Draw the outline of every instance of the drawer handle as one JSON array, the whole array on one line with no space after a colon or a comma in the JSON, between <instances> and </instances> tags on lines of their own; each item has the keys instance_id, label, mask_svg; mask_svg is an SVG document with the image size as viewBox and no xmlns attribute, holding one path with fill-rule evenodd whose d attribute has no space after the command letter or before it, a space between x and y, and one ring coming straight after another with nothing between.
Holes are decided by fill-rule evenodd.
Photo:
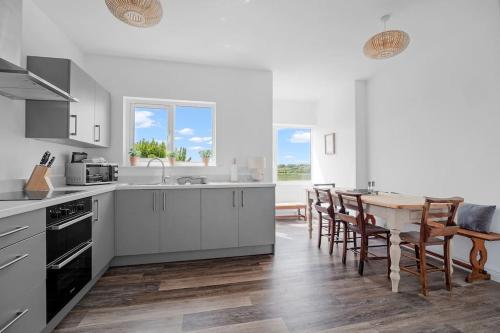
<instances>
[{"instance_id":1,"label":"drawer handle","mask_svg":"<svg viewBox=\"0 0 500 333\"><path fill-rule=\"evenodd\" d=\"M93 212L91 212L73 220L68 221L68 222L56 225L50 226L46 229L50 230L54 230L58 231L70 226L83 220L93 216Z\"/></svg>"},{"instance_id":2,"label":"drawer handle","mask_svg":"<svg viewBox=\"0 0 500 333\"><path fill-rule=\"evenodd\" d=\"M29 256L29 254L25 254L23 255L19 255L14 258L14 259L7 263L1 266L0 265L0 270L2 270L6 268L23 259ZM1 333L1 330L0 332Z\"/></svg>"},{"instance_id":3,"label":"drawer handle","mask_svg":"<svg viewBox=\"0 0 500 333\"><path fill-rule=\"evenodd\" d=\"M19 232L28 228L30 227L28 226L21 226L17 227L10 231L0 234L0 238L3 237L10 235L14 233Z\"/></svg>"},{"instance_id":4,"label":"drawer handle","mask_svg":"<svg viewBox=\"0 0 500 333\"><path fill-rule=\"evenodd\" d=\"M58 270L63 268L64 267L84 252L91 247L92 247L93 243L91 240L90 242L89 242L79 250L63 261L58 264L53 264L47 267L50 269L53 269Z\"/></svg>"},{"instance_id":5,"label":"drawer handle","mask_svg":"<svg viewBox=\"0 0 500 333\"><path fill-rule=\"evenodd\" d=\"M14 318L6 324L0 329L0 333L2 333L4 332L12 325L18 320L26 314L29 310L30 309L25 309L25 310L17 312Z\"/></svg>"}]
</instances>

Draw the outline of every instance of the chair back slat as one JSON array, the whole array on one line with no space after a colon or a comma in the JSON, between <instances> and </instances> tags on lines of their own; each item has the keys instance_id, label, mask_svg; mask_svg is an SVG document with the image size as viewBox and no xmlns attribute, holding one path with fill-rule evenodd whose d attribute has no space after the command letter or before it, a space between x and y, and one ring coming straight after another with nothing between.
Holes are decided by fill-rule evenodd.
<instances>
[{"instance_id":1,"label":"chair back slat","mask_svg":"<svg viewBox=\"0 0 500 333\"><path fill-rule=\"evenodd\" d=\"M422 215L420 235L420 241L427 242L430 237L452 237L457 233L459 228L455 223L455 219L458 207L464 200L462 197L442 198L432 198L426 197Z\"/></svg>"},{"instance_id":2,"label":"chair back slat","mask_svg":"<svg viewBox=\"0 0 500 333\"><path fill-rule=\"evenodd\" d=\"M330 189L326 189L316 188L315 186L314 190L316 195L316 199L315 208L318 212L318 213L325 214L329 217L334 218L335 211L334 210L334 203L332 195Z\"/></svg>"},{"instance_id":3,"label":"chair back slat","mask_svg":"<svg viewBox=\"0 0 500 333\"><path fill-rule=\"evenodd\" d=\"M340 219L348 223L357 224L362 234L366 233L365 232L366 222L363 205L361 199L362 193L354 192L336 191L339 201L340 205L340 209L338 215ZM354 211L354 215L349 215L348 210Z\"/></svg>"}]
</instances>

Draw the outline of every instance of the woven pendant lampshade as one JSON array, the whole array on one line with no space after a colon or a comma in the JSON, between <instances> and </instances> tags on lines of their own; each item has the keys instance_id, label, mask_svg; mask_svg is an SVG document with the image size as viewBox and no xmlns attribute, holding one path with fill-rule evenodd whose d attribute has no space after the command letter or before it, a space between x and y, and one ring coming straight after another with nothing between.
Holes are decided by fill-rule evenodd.
<instances>
[{"instance_id":1,"label":"woven pendant lampshade","mask_svg":"<svg viewBox=\"0 0 500 333\"><path fill-rule=\"evenodd\" d=\"M363 51L366 56L373 59L384 59L392 57L404 51L407 47L409 45L410 39L409 35L405 32L400 30L386 30L382 32L377 34L372 37L365 43ZM384 15L381 19L385 24L390 17L389 15Z\"/></svg>"},{"instance_id":2,"label":"woven pendant lampshade","mask_svg":"<svg viewBox=\"0 0 500 333\"><path fill-rule=\"evenodd\" d=\"M162 19L162 8L161 3L157 0L105 0L107 7L116 18L130 25L137 27L150 27L156 25Z\"/></svg>"}]
</instances>

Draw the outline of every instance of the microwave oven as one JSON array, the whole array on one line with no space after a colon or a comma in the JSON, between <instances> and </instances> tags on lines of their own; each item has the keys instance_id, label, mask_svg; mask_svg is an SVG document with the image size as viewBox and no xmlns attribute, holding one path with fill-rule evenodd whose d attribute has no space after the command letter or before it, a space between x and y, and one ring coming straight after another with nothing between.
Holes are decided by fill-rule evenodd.
<instances>
[{"instance_id":1,"label":"microwave oven","mask_svg":"<svg viewBox=\"0 0 500 333\"><path fill-rule=\"evenodd\" d=\"M68 163L66 166L66 181L67 185L93 185L114 183L118 181L118 164L114 163Z\"/></svg>"}]
</instances>

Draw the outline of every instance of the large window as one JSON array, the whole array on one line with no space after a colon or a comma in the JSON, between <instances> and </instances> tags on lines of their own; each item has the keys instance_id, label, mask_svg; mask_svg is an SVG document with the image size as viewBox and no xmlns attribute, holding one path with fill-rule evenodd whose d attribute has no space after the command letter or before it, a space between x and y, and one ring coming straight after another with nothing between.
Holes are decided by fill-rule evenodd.
<instances>
[{"instance_id":1,"label":"large window","mask_svg":"<svg viewBox=\"0 0 500 333\"><path fill-rule=\"evenodd\" d=\"M311 128L278 128L276 135L276 145L277 177L277 181L306 181L311 180Z\"/></svg>"},{"instance_id":2,"label":"large window","mask_svg":"<svg viewBox=\"0 0 500 333\"><path fill-rule=\"evenodd\" d=\"M131 134L130 147L135 149L141 158L166 158L175 156L176 165L201 165L203 155L211 155L211 164L215 164L215 135L214 127L215 103L185 102L165 101L150 103L141 101L140 103L131 103Z\"/></svg>"}]
</instances>

